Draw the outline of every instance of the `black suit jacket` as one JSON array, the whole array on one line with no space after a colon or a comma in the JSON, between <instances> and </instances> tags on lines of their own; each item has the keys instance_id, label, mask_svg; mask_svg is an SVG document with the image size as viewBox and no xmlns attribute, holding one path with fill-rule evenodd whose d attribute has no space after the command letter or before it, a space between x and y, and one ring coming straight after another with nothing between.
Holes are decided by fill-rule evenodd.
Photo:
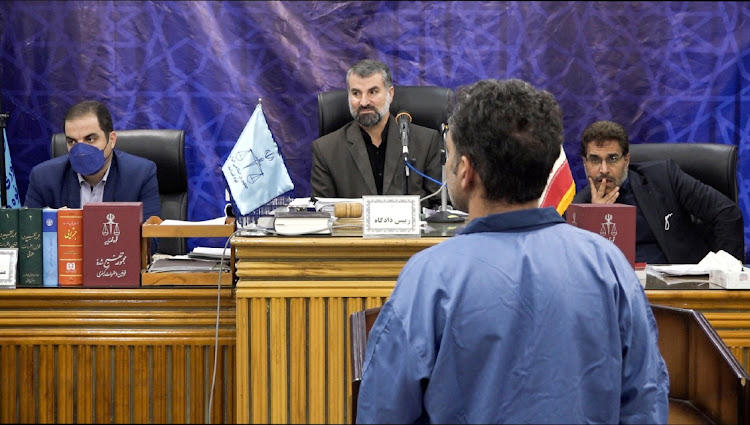
<instances>
[{"instance_id":1,"label":"black suit jacket","mask_svg":"<svg viewBox=\"0 0 750 425\"><path fill-rule=\"evenodd\" d=\"M103 195L102 202L143 202L143 221L152 216L161 216L161 207L155 163L150 160L136 156L120 150L113 149L113 157ZM80 185L77 175L70 164L68 154L50 159L33 167L30 173L28 190L25 199L24 206L34 208L41 208L45 207L56 208L66 207L73 208L81 208L80 191Z\"/></svg>"},{"instance_id":2,"label":"black suit jacket","mask_svg":"<svg viewBox=\"0 0 750 425\"><path fill-rule=\"evenodd\" d=\"M313 159L311 174L312 195L316 197L341 198L358 198L364 195L378 195L367 151L359 125L352 121L343 127L316 140L312 143ZM416 169L438 181L441 181L440 136L436 130L410 123L409 157ZM388 133L383 181L383 195L403 195L404 164L398 126L391 122ZM425 196L438 190L441 186L410 170L409 183L409 194ZM440 196L435 196L432 203L439 202Z\"/></svg>"},{"instance_id":3,"label":"black suit jacket","mask_svg":"<svg viewBox=\"0 0 750 425\"><path fill-rule=\"evenodd\" d=\"M628 176L639 209L644 216L669 263L678 264L696 264L711 251L723 250L744 262L744 231L742 215L736 203L712 187L697 180L681 170L677 164L671 160L630 163ZM589 184L574 197L573 203L591 203L591 195Z\"/></svg>"}]
</instances>

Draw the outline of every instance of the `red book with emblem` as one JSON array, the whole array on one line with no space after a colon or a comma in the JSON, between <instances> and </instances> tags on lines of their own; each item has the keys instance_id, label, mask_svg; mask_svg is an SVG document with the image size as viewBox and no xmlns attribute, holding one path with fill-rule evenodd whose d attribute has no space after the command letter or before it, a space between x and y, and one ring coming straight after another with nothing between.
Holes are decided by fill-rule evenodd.
<instances>
[{"instance_id":1,"label":"red book with emblem","mask_svg":"<svg viewBox=\"0 0 750 425\"><path fill-rule=\"evenodd\" d=\"M93 202L83 206L84 247L83 252L83 286L97 288L127 288L140 286L141 258L141 227L143 220L143 202Z\"/></svg>"},{"instance_id":2,"label":"red book with emblem","mask_svg":"<svg viewBox=\"0 0 750 425\"><path fill-rule=\"evenodd\" d=\"M570 224L599 234L618 246L632 266L635 267L635 240L636 212L634 206L625 204L571 204L566 211L566 221Z\"/></svg>"}]
</instances>

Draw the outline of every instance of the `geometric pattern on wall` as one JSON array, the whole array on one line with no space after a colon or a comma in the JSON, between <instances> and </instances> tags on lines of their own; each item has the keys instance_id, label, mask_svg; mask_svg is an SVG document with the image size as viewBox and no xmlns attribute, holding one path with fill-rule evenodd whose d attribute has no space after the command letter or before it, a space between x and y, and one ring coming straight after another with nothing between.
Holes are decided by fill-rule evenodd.
<instances>
[{"instance_id":1,"label":"geometric pattern on wall","mask_svg":"<svg viewBox=\"0 0 750 425\"><path fill-rule=\"evenodd\" d=\"M521 78L553 93L563 108L566 150L578 188L586 182L577 139L587 124L603 118L623 123L633 143L668 142L708 142L738 145L740 205L745 219L746 251L750 249L750 62L750 4L743 2L327 2L236 2L232 1L176 2L5 1L0 9L0 95L2 112L8 112L7 133L18 185L23 200L31 167L49 158L50 135L61 130L65 108L85 98L100 99L111 108L116 129L155 128L184 128L189 182L189 220L202 220L222 215L225 191L220 169L260 97L269 126L284 156L298 196L310 195L311 144L317 135L317 93L345 87L345 70L359 58L377 58L389 63L396 85L437 85L453 88L485 78Z\"/></svg>"}]
</instances>

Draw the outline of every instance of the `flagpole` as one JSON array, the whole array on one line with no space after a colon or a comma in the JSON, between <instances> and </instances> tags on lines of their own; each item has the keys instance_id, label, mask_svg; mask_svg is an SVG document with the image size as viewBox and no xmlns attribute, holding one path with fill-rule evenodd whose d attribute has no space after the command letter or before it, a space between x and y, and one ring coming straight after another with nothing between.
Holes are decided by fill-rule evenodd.
<instances>
[{"instance_id":1,"label":"flagpole","mask_svg":"<svg viewBox=\"0 0 750 425\"><path fill-rule=\"evenodd\" d=\"M2 101L0 97L0 131L3 135L3 140L0 140L0 168L2 171L2 181L0 185L0 207L4 207L8 206L7 201L7 188L6 188L8 176L6 172L5 155L6 157L5 148L5 134L6 122L9 118L9 113L2 113Z\"/></svg>"}]
</instances>

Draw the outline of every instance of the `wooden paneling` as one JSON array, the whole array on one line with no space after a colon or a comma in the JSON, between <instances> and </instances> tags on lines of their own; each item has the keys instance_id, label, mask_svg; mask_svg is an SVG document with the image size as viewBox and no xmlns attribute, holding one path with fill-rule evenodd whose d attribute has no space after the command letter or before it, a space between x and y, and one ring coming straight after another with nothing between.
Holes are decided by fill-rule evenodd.
<instances>
[{"instance_id":1,"label":"wooden paneling","mask_svg":"<svg viewBox=\"0 0 750 425\"><path fill-rule=\"evenodd\" d=\"M238 327L237 342L237 422L266 423L348 423L351 390L348 382L351 368L348 338L348 317L352 312L382 304L390 294L403 265L413 254L442 240L437 238L369 239L341 237L316 237L278 238L235 238L232 242L236 258Z\"/></svg>"},{"instance_id":2,"label":"wooden paneling","mask_svg":"<svg viewBox=\"0 0 750 425\"><path fill-rule=\"evenodd\" d=\"M217 331L217 301L221 304L218 322L218 355L210 423L234 423L235 405L234 376L235 354L235 304L233 290L223 288L219 295L216 289L146 288L120 289L36 288L0 292L0 423L206 423L213 373Z\"/></svg>"}]
</instances>

